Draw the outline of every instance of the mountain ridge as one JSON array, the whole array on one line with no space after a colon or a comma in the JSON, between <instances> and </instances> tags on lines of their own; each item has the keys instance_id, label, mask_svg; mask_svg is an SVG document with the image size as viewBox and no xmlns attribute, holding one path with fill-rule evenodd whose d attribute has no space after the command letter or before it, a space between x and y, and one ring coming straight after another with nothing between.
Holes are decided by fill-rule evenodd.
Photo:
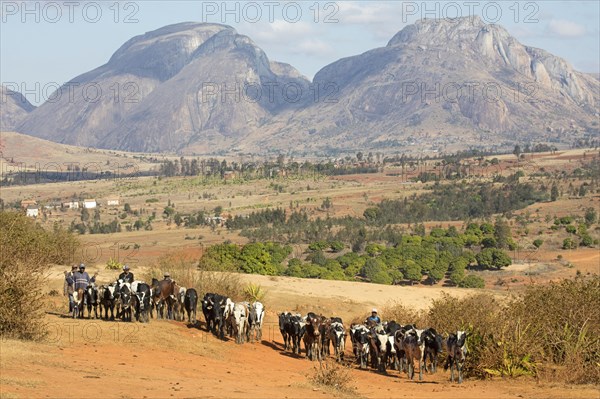
<instances>
[{"instance_id":1,"label":"mountain ridge","mask_svg":"<svg viewBox=\"0 0 600 399\"><path fill-rule=\"evenodd\" d=\"M113 54L107 63L72 80L79 83L95 82L108 93L115 84L121 89L119 101L108 97L94 103L82 101L46 103L29 113L17 127L18 131L62 143L135 151L195 153L259 152L289 152L290 148L302 152L350 151L354 149L412 148L424 145L441 150L457 147L493 145L506 146L519 141L567 141L563 136L568 133L575 139L597 131L599 81L591 75L575 71L568 62L541 49L522 45L501 26L485 24L478 16L455 20L421 20L400 30L382 47L335 61L319 70L311 82L292 66L272 60L249 38L228 25L187 22L163 27L129 39ZM290 88L302 92L301 96L290 96ZM322 90L314 97L314 86ZM135 94L129 103L126 94Z\"/></svg>"}]
</instances>

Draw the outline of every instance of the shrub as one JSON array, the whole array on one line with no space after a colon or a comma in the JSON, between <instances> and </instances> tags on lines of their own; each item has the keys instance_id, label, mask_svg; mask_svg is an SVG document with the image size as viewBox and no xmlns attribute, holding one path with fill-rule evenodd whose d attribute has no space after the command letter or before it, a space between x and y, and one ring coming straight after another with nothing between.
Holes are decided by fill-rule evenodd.
<instances>
[{"instance_id":1,"label":"shrub","mask_svg":"<svg viewBox=\"0 0 600 399\"><path fill-rule=\"evenodd\" d=\"M120 262L112 258L111 258L107 261L106 268L106 269L111 270L118 270L122 268L123 266L124 265Z\"/></svg>"},{"instance_id":2,"label":"shrub","mask_svg":"<svg viewBox=\"0 0 600 399\"><path fill-rule=\"evenodd\" d=\"M244 296L247 301L253 302L258 301L262 301L266 295L265 291L260 284L248 283L244 289Z\"/></svg>"},{"instance_id":3,"label":"shrub","mask_svg":"<svg viewBox=\"0 0 600 399\"><path fill-rule=\"evenodd\" d=\"M42 291L48 268L51 263L65 264L73 260L73 255L79 246L78 242L73 236L56 225L53 231L46 231L31 219L20 213L14 212L0 212L0 291L0 335L7 338L30 339L42 339L46 333L46 327L44 323L44 309L40 304L43 295Z\"/></svg>"},{"instance_id":4,"label":"shrub","mask_svg":"<svg viewBox=\"0 0 600 399\"><path fill-rule=\"evenodd\" d=\"M486 248L476 255L476 259L479 266L483 268L489 269L493 268L500 269L509 265L512 264L512 261L508 255L503 251L499 249L495 248Z\"/></svg>"},{"instance_id":5,"label":"shrub","mask_svg":"<svg viewBox=\"0 0 600 399\"><path fill-rule=\"evenodd\" d=\"M566 238L563 240L562 249L576 249L577 247L577 243L571 238Z\"/></svg>"},{"instance_id":6,"label":"shrub","mask_svg":"<svg viewBox=\"0 0 600 399\"><path fill-rule=\"evenodd\" d=\"M484 280L480 277L475 275L470 274L463 278L458 284L459 287L464 288L484 288L485 284Z\"/></svg>"},{"instance_id":7,"label":"shrub","mask_svg":"<svg viewBox=\"0 0 600 399\"><path fill-rule=\"evenodd\" d=\"M244 297L243 285L239 275L232 273L203 268L201 263L198 267L198 263L194 259L178 252L172 252L159 257L155 263L150 266L146 272L142 276L144 281L151 282L153 278L162 279L164 272L169 272L172 278L181 286L188 288L194 287L197 291L201 299L208 292L221 294L229 297L236 301L242 300Z\"/></svg>"},{"instance_id":8,"label":"shrub","mask_svg":"<svg viewBox=\"0 0 600 399\"><path fill-rule=\"evenodd\" d=\"M349 385L353 380L351 372L351 367L337 362L332 359L327 359L324 361L320 361L314 367L313 375L308 378L315 384L348 394L351 393L355 390Z\"/></svg>"}]
</instances>

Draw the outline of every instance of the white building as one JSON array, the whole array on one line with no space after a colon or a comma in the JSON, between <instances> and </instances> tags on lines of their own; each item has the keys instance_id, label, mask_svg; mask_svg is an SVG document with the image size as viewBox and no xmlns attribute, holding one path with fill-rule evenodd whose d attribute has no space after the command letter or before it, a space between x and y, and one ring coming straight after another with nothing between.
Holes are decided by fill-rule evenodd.
<instances>
[{"instance_id":1,"label":"white building","mask_svg":"<svg viewBox=\"0 0 600 399\"><path fill-rule=\"evenodd\" d=\"M110 197L108 198L107 199L107 206L118 206L120 203L120 201L118 197Z\"/></svg>"},{"instance_id":2,"label":"white building","mask_svg":"<svg viewBox=\"0 0 600 399\"><path fill-rule=\"evenodd\" d=\"M37 218L39 213L39 209L37 206L31 205L27 207L26 212L26 216L30 217Z\"/></svg>"},{"instance_id":3,"label":"white building","mask_svg":"<svg viewBox=\"0 0 600 399\"><path fill-rule=\"evenodd\" d=\"M97 204L96 200L94 199L84 199L83 203L83 207L87 209L92 209L96 208Z\"/></svg>"},{"instance_id":4,"label":"white building","mask_svg":"<svg viewBox=\"0 0 600 399\"><path fill-rule=\"evenodd\" d=\"M71 202L66 202L62 203L62 205L64 208L71 209L79 209L79 202L77 201L69 201Z\"/></svg>"}]
</instances>

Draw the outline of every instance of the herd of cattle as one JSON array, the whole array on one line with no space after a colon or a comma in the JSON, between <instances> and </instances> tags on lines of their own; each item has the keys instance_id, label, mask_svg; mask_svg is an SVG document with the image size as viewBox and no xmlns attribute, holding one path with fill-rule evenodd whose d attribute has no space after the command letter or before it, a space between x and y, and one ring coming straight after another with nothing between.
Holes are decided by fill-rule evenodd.
<instances>
[{"instance_id":1,"label":"herd of cattle","mask_svg":"<svg viewBox=\"0 0 600 399\"><path fill-rule=\"evenodd\" d=\"M458 375L458 382L462 383L462 371L467 351L466 343L467 333L461 330L449 335L446 340L433 328L419 329L413 324L401 325L393 321L377 323L367 321L363 324L352 324L348 330L339 316L329 318L310 312L306 316L285 312L278 314L280 331L283 338L285 351L291 350L295 355L300 355L302 341L306 357L311 360L321 359L332 354L329 347L333 346L336 360L343 361L348 334L351 340L354 356L361 369L369 366L383 373L389 368L407 373L410 380L414 377L416 361L419 371L419 380L422 380L424 371L433 373L437 371L438 356L442 353L445 342L447 354L445 368L451 367L451 382L455 380L455 368ZM157 317L184 321L186 311L188 323L196 323L197 293L194 288L179 287L173 280L152 280L152 286L139 280L128 284L121 281L98 287L92 284L74 294L75 306L73 317L83 317L83 312L86 307L90 316L98 317L98 307L100 307L100 317L113 319L117 317L125 321L132 321L132 316L140 322L148 322L156 309ZM247 341L261 341L265 307L259 302L235 302L223 295L207 293L202 300L201 306L206 323L206 328L221 339L225 339L225 334L235 338L236 343L241 344Z\"/></svg>"},{"instance_id":2,"label":"herd of cattle","mask_svg":"<svg viewBox=\"0 0 600 399\"><path fill-rule=\"evenodd\" d=\"M97 286L93 284L88 285L85 290L80 289L73 294L75 304L72 318L83 318L85 308L91 318L93 310L94 317L108 319L110 310L110 319L120 318L124 321L132 321L132 317L141 322L149 322L155 309L157 313L157 318L163 318L174 319L182 321L187 311L188 321L195 322L198 297L196 289L181 287L173 280L159 280L152 278L152 286L142 281L134 281L130 283L119 280L108 285Z\"/></svg>"},{"instance_id":3,"label":"herd of cattle","mask_svg":"<svg viewBox=\"0 0 600 399\"><path fill-rule=\"evenodd\" d=\"M354 357L362 370L369 365L380 372L384 372L389 368L402 372L406 371L410 380L414 378L415 362L419 365L419 380L423 379L423 370L433 373L437 371L438 356L443 351L443 339L434 328L419 329L413 324L401 325L393 321L377 323L367 321L363 324L351 324L348 331L344 326L342 319L338 317L329 318L310 312L305 316L284 312L279 315L279 328L284 341L284 349L299 355L301 351L300 344L303 340L306 357L312 360L322 358L331 354L329 347L333 346L336 360L343 360L347 336L350 335ZM458 382L462 384L462 371L467 351L466 343L467 333L463 331L458 331L454 334L450 334L446 340L447 355L445 367L451 369L451 382L455 381L454 370L458 371Z\"/></svg>"}]
</instances>

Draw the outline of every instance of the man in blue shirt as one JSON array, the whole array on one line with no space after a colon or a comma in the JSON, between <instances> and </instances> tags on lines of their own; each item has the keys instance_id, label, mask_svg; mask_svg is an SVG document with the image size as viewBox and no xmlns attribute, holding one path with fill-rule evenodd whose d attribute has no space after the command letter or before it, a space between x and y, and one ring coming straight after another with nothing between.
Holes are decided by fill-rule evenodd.
<instances>
[{"instance_id":1,"label":"man in blue shirt","mask_svg":"<svg viewBox=\"0 0 600 399\"><path fill-rule=\"evenodd\" d=\"M367 324L372 324L372 323L376 324L380 324L381 322L381 320L379 316L378 317L377 309L372 309L372 311L371 316L368 317L366 321Z\"/></svg>"},{"instance_id":2,"label":"man in blue shirt","mask_svg":"<svg viewBox=\"0 0 600 399\"><path fill-rule=\"evenodd\" d=\"M77 271L73 274L74 282L74 291L81 289L85 290L90 283L94 283L97 273L96 273L90 278L89 274L85 270L85 266L82 262L79 267L79 271Z\"/></svg>"}]
</instances>

